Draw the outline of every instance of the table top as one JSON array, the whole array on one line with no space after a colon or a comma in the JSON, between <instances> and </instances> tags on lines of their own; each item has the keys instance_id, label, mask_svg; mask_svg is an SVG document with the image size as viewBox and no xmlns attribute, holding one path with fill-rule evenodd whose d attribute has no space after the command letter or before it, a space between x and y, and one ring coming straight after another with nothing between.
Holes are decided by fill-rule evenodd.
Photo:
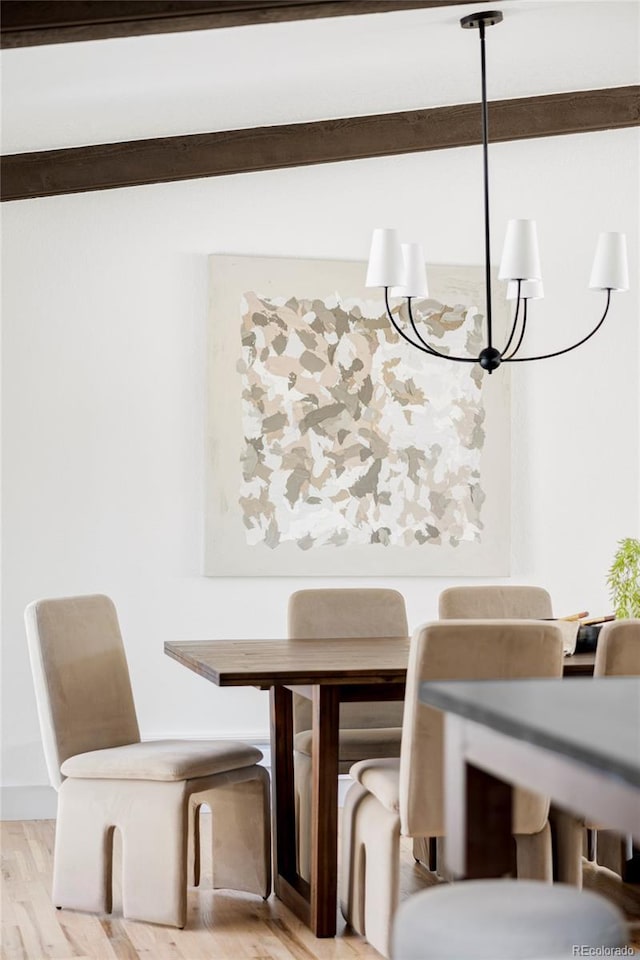
<instances>
[{"instance_id":1,"label":"table top","mask_svg":"<svg viewBox=\"0 0 640 960\"><path fill-rule=\"evenodd\" d=\"M165 642L165 653L201 675L221 686L256 685L299 685L320 684L405 682L410 638L393 637L389 638L337 638L309 640L276 639L272 640L225 640L190 642Z\"/></svg>"},{"instance_id":2,"label":"table top","mask_svg":"<svg viewBox=\"0 0 640 960\"><path fill-rule=\"evenodd\" d=\"M631 677L575 678L569 683L559 683L557 679L494 681L447 681L422 683L419 697L422 702L481 724L507 735L548 749L620 778L635 787L640 787L640 678Z\"/></svg>"},{"instance_id":3,"label":"table top","mask_svg":"<svg viewBox=\"0 0 640 960\"><path fill-rule=\"evenodd\" d=\"M405 682L411 638L407 637L385 638L334 638L310 640L268 639L247 639L182 642L165 642L164 649L166 654L200 675L220 686L255 686L341 684L384 684ZM565 658L565 674L592 672L594 654L584 654Z\"/></svg>"}]
</instances>

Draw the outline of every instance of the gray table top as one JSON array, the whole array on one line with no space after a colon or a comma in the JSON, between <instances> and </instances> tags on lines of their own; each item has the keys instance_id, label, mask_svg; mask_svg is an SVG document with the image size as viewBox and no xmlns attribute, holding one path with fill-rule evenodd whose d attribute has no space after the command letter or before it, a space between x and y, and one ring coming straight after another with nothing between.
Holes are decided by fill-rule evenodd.
<instances>
[{"instance_id":1,"label":"gray table top","mask_svg":"<svg viewBox=\"0 0 640 960\"><path fill-rule=\"evenodd\" d=\"M591 767L619 777L634 786L640 787L640 678L608 678L551 679L488 681L456 681L426 682L421 685L420 698L423 703L474 721L512 737L540 746L587 764Z\"/></svg>"}]
</instances>

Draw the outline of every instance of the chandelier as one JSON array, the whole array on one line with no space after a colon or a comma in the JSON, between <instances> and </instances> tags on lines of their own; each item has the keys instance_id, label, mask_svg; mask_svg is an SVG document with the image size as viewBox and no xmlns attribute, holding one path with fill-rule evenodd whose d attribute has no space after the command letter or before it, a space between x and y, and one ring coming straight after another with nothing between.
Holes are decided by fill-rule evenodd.
<instances>
[{"instance_id":1,"label":"chandelier","mask_svg":"<svg viewBox=\"0 0 640 960\"><path fill-rule=\"evenodd\" d=\"M601 327L609 309L611 293L628 289L626 238L623 233L600 233L598 240L589 283L591 289L607 292L604 310L596 326L579 341L561 350L534 356L519 356L527 325L527 306L529 299L542 299L543 293L535 220L512 220L508 222L499 274L499 279L507 281L507 299L516 301L511 329L505 344L499 350L494 343L492 321L488 156L488 111L486 85L485 29L503 20L501 11L486 11L465 16L459 21L463 29L479 29L481 62L485 272L486 310L486 345L477 356L456 356L439 350L424 337L414 315L412 301L428 297L425 261L421 245L416 243L400 244L395 229L375 229L373 236L366 280L366 287L383 287L387 316L398 334L411 345L429 355L456 362L477 363L490 374L503 363L542 360L568 353L589 340ZM389 297L403 297L406 301L410 330L409 335L395 315L389 303Z\"/></svg>"}]
</instances>

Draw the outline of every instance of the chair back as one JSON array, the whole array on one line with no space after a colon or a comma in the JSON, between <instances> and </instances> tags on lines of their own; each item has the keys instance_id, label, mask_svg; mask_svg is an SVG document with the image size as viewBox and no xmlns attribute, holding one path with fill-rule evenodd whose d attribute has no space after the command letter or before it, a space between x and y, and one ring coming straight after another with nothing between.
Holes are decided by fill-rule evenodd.
<instances>
[{"instance_id":1,"label":"chair back","mask_svg":"<svg viewBox=\"0 0 640 960\"><path fill-rule=\"evenodd\" d=\"M633 676L640 675L640 619L623 619L610 622L604 625L598 636L594 670L594 676Z\"/></svg>"},{"instance_id":2,"label":"chair back","mask_svg":"<svg viewBox=\"0 0 640 960\"><path fill-rule=\"evenodd\" d=\"M562 677L563 668L562 633L555 624L541 621L506 620L454 620L428 623L418 628L413 635L408 668L400 764L400 809L402 833L411 836L444 836L443 761L443 712L420 703L419 690L421 682L444 680L489 680ZM514 833L536 833L543 828L548 814L548 799L517 789L514 794Z\"/></svg>"},{"instance_id":3,"label":"chair back","mask_svg":"<svg viewBox=\"0 0 640 960\"><path fill-rule=\"evenodd\" d=\"M548 619L553 618L551 597L545 589L533 586L507 585L490 585L486 586L464 586L448 588L441 593L439 599L439 619L504 619Z\"/></svg>"},{"instance_id":4,"label":"chair back","mask_svg":"<svg viewBox=\"0 0 640 960\"><path fill-rule=\"evenodd\" d=\"M290 596L288 612L288 637L293 639L346 638L370 637L374 638L407 637L409 632L404 599L398 591L379 588L301 589ZM398 727L402 726L403 704L398 702L380 703L343 703L340 708L340 726L347 728L365 728ZM295 694L293 708L295 733L311 728L311 703L305 698Z\"/></svg>"},{"instance_id":5,"label":"chair back","mask_svg":"<svg viewBox=\"0 0 640 960\"><path fill-rule=\"evenodd\" d=\"M38 600L26 607L25 620L28 644L46 761L51 783L58 789L63 779L59 767L69 757L86 752L138 742L140 738L125 652L114 605L108 597L99 595Z\"/></svg>"}]
</instances>

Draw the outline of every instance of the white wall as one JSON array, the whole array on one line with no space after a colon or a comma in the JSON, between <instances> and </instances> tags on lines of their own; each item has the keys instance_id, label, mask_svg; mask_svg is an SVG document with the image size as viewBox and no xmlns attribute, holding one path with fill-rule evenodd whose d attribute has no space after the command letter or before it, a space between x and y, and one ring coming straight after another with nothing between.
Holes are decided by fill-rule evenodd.
<instances>
[{"instance_id":1,"label":"white wall","mask_svg":"<svg viewBox=\"0 0 640 960\"><path fill-rule=\"evenodd\" d=\"M206 579L202 575L205 349L207 306L207 255L214 252L304 257L365 258L372 226L396 224L406 236L421 238L432 262L482 263L480 149L457 150L4 204L3 473L3 783L11 789L46 783L22 620L24 606L34 598L97 591L110 593L119 608L143 735L225 735L261 739L268 733L267 696L254 690L220 690L162 655L164 640L284 635L287 595L310 582L291 579ZM615 297L611 316L596 339L570 356L539 364L513 366L513 519L512 580L548 586L559 614L586 608L597 614L609 610L604 577L618 538L638 534L638 131L629 130L492 146L494 257L497 261L508 216L532 216L538 219L547 300L533 306L531 328L533 347L559 348L590 328L601 309L601 297L585 290L596 236L599 229L622 229L629 234L633 291ZM418 578L390 581L406 595L411 625L436 616L438 592L450 581Z\"/></svg>"}]
</instances>

